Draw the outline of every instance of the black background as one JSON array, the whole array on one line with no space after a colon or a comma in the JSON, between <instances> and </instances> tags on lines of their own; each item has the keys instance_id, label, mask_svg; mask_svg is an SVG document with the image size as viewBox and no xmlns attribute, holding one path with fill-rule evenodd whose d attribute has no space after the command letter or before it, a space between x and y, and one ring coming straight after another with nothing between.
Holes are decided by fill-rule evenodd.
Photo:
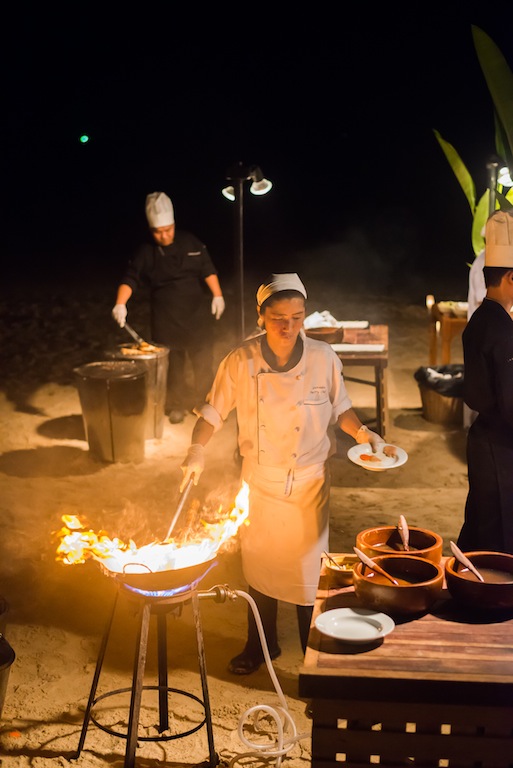
<instances>
[{"instance_id":1,"label":"black background","mask_svg":"<svg viewBox=\"0 0 513 768\"><path fill-rule=\"evenodd\" d=\"M147 192L164 189L174 201L177 226L195 232L207 245L223 279L234 272L233 239L234 206L220 195L228 169L236 162L258 165L275 186L265 198L244 194L245 265L260 275L285 270L329 275L367 289L388 291L409 284L423 292L426 278L433 286L454 280L466 298L467 262L472 261L470 208L433 134L435 128L457 149L475 180L478 199L487 187L486 162L494 152L493 106L473 47L472 24L480 27L494 40L512 66L512 15L463 2L388 6L376 10L367 5L265 6L257 4L201 8L170 3L49 8L31 10L4 27L2 156L3 276L48 282L95 276L112 290L131 251L145 234L144 202ZM91 136L87 145L78 142L82 132Z\"/></svg>"}]
</instances>

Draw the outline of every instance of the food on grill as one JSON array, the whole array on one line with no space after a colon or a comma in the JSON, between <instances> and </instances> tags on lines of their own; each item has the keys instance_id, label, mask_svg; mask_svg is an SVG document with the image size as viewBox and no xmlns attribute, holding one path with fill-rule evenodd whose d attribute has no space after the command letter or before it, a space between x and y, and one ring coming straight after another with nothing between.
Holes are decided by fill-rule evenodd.
<instances>
[{"instance_id":1,"label":"food on grill","mask_svg":"<svg viewBox=\"0 0 513 768\"><path fill-rule=\"evenodd\" d=\"M141 354L146 354L160 351L161 348L147 342L143 342L138 344L133 344L121 347L121 353L127 355Z\"/></svg>"}]
</instances>

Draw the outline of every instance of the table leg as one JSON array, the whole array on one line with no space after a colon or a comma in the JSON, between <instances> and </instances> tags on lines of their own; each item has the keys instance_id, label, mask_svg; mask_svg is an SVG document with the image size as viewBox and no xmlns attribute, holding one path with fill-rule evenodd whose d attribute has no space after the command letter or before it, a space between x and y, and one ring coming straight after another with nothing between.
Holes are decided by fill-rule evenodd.
<instances>
[{"instance_id":1,"label":"table leg","mask_svg":"<svg viewBox=\"0 0 513 768\"><path fill-rule=\"evenodd\" d=\"M437 365L438 342L438 338L437 323L433 317L430 321L429 336L429 365Z\"/></svg>"},{"instance_id":2,"label":"table leg","mask_svg":"<svg viewBox=\"0 0 513 768\"><path fill-rule=\"evenodd\" d=\"M387 369L380 366L375 366L376 401L376 409L377 431L386 441L389 430L388 391L387 390Z\"/></svg>"}]
</instances>

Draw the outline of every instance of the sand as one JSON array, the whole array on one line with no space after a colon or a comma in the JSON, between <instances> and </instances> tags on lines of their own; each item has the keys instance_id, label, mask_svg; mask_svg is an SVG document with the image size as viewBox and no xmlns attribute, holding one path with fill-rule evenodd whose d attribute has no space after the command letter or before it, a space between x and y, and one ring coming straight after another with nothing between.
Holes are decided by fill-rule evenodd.
<instances>
[{"instance_id":1,"label":"sand","mask_svg":"<svg viewBox=\"0 0 513 768\"><path fill-rule=\"evenodd\" d=\"M81 408L72 368L104 357L104 352L129 339L110 320L113 286L70 289L4 291L0 306L3 381L0 393L0 595L8 603L3 615L5 637L17 656L3 677L8 679L0 728L2 767L123 766L126 741L90 724L80 757L69 764L76 753L101 639L119 587L94 560L68 567L56 561L56 537L63 515L86 517L93 529L133 538L139 546L164 535L177 504L182 461L196 417L189 413L182 425L165 423L162 438L147 440L142 463L100 462L91 457L83 428ZM431 528L444 538L444 555L461 527L467 488L464 428L430 423L424 416L414 370L428 364L428 319L423 300L343 293L329 283L310 283L309 311L328 309L337 318L389 324L389 441L403 448L410 456L405 466L383 473L368 472L349 461L346 454L353 441L342 436L331 460L331 552L351 551L357 531L378 524L395 524L402 513L410 525ZM257 765L261 761L240 738L239 726L252 706L285 704L295 733L282 764L295 768L309 765L311 722L298 692L298 672L303 662L293 606L279 605L279 631L282 654L274 663L277 686L265 665L254 675L236 678L226 671L228 660L243 648L247 605L236 537L198 586L201 590L226 584L232 597L220 603L208 598L200 602L215 749L221 764ZM97 693L126 688L131 684L136 632L134 605L122 589ZM169 686L202 697L191 604L172 611L168 620ZM232 419L207 447L207 468L192 496L203 502L217 498L229 506L238 489L238 469L234 456L236 428ZM209 757L205 727L187 737L166 741L140 741L136 754L138 766L179 766L200 763ZM198 705L187 696L172 700L169 735L191 729L201 721ZM373 387L348 382L354 405L363 419L373 418ZM104 700L109 721L126 730L128 699L125 694ZM233 343L234 319L229 310L216 328L216 359ZM155 700L143 701L139 735L156 736L158 718ZM156 685L156 632L153 618L150 623L146 684ZM143 336L148 333L147 309L142 298L132 303L129 321ZM455 340L452 361L461 363L461 341ZM258 741L274 740L275 729L270 721L269 735L255 736ZM363 368L351 373L369 375Z\"/></svg>"}]
</instances>

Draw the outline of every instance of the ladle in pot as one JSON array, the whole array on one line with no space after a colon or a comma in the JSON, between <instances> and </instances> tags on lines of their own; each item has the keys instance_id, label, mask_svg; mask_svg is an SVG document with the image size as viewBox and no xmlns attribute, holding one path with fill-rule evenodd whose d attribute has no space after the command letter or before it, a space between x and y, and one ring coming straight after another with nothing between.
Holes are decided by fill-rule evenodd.
<instances>
[{"instance_id":1,"label":"ladle in pot","mask_svg":"<svg viewBox=\"0 0 513 768\"><path fill-rule=\"evenodd\" d=\"M345 570L340 564L336 562L336 560L332 557L325 551L323 551L323 553L326 559L330 562L332 566L339 570Z\"/></svg>"},{"instance_id":2,"label":"ladle in pot","mask_svg":"<svg viewBox=\"0 0 513 768\"><path fill-rule=\"evenodd\" d=\"M454 556L461 564L466 566L478 579L479 581L484 582L485 580L481 573L479 571L467 557L463 553L453 541L450 541L450 546Z\"/></svg>"},{"instance_id":3,"label":"ladle in pot","mask_svg":"<svg viewBox=\"0 0 513 768\"><path fill-rule=\"evenodd\" d=\"M383 576L396 586L399 586L399 582L395 578L385 571L382 567L377 564L369 557L356 547L352 547L354 551L363 563L372 570L379 574Z\"/></svg>"}]
</instances>

